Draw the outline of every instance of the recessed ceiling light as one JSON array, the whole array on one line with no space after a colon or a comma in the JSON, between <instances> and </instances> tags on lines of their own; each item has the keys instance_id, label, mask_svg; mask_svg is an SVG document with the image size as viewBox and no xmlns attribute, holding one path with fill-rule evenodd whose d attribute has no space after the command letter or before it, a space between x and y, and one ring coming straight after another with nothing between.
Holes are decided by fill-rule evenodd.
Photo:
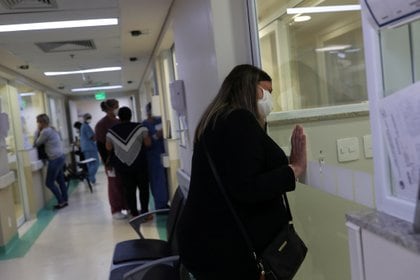
<instances>
[{"instance_id":1,"label":"recessed ceiling light","mask_svg":"<svg viewBox=\"0 0 420 280\"><path fill-rule=\"evenodd\" d=\"M48 76L67 75L74 74L80 74L89 73L102 72L115 71L119 71L123 68L119 67L105 67L101 68L96 68L80 70L70 71L66 71L48 72L44 72L45 75Z\"/></svg>"},{"instance_id":2,"label":"recessed ceiling light","mask_svg":"<svg viewBox=\"0 0 420 280\"><path fill-rule=\"evenodd\" d=\"M302 22L309 21L311 18L311 16L305 15L300 15L302 16L297 16L293 18L294 22Z\"/></svg>"},{"instance_id":3,"label":"recessed ceiling light","mask_svg":"<svg viewBox=\"0 0 420 280\"><path fill-rule=\"evenodd\" d=\"M78 92L91 91L100 90L113 89L117 89L122 88L122 85L115 85L113 86L102 86L94 87L76 88L70 90L73 92Z\"/></svg>"},{"instance_id":4,"label":"recessed ceiling light","mask_svg":"<svg viewBox=\"0 0 420 280\"><path fill-rule=\"evenodd\" d=\"M93 26L97 26L118 25L118 18L105 18L103 19L96 19L80 20L58 21L32 23L0 25L0 32L26 31L33 30L60 29L65 28L90 27Z\"/></svg>"},{"instance_id":5,"label":"recessed ceiling light","mask_svg":"<svg viewBox=\"0 0 420 280\"><path fill-rule=\"evenodd\" d=\"M287 14L294 14L313 13L317 13L334 12L353 11L360 10L362 6L358 5L337 5L333 6L324 6L304 7L288 8L287 10Z\"/></svg>"}]
</instances>

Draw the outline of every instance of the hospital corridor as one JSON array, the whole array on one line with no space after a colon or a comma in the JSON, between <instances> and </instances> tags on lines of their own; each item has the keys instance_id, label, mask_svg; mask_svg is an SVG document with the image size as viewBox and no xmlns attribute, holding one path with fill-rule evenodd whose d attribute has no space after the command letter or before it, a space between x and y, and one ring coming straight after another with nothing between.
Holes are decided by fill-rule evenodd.
<instances>
[{"instance_id":1,"label":"hospital corridor","mask_svg":"<svg viewBox=\"0 0 420 280\"><path fill-rule=\"evenodd\" d=\"M273 280L420 280L420 0L0 0L0 280Z\"/></svg>"},{"instance_id":2,"label":"hospital corridor","mask_svg":"<svg viewBox=\"0 0 420 280\"><path fill-rule=\"evenodd\" d=\"M58 279L108 279L112 260L112 256L115 244L121 241L138 238L137 234L130 226L127 219L121 220L113 220L108 208L109 208L106 177L102 167L98 173L97 183L93 186L94 190L91 194L86 182L74 181L71 188L71 194L69 200L69 206L58 211L54 210L50 207L44 210L43 216L35 220L29 225L19 229L19 235L21 239L7 256L0 259L0 274L2 280L23 279L37 279L41 280ZM160 216L145 224L142 228L144 235L149 238L166 238L164 218Z\"/></svg>"}]
</instances>

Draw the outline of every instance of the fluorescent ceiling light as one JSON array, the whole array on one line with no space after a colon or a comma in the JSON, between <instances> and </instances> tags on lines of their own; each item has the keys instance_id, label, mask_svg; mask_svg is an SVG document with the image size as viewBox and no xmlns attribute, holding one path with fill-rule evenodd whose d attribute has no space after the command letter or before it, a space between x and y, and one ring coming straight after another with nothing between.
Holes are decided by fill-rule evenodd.
<instances>
[{"instance_id":1,"label":"fluorescent ceiling light","mask_svg":"<svg viewBox=\"0 0 420 280\"><path fill-rule=\"evenodd\" d=\"M333 12L354 11L362 9L360 5L336 5L334 6L324 6L308 7L304 7L288 8L287 10L287 14L294 14L313 13L318 13Z\"/></svg>"},{"instance_id":2,"label":"fluorescent ceiling light","mask_svg":"<svg viewBox=\"0 0 420 280\"><path fill-rule=\"evenodd\" d=\"M28 92L24 93L19 93L20 96L33 96L36 94L33 92Z\"/></svg>"},{"instance_id":3,"label":"fluorescent ceiling light","mask_svg":"<svg viewBox=\"0 0 420 280\"><path fill-rule=\"evenodd\" d=\"M351 45L330 45L325 47L319 48L314 49L318 52L336 51L343 50L347 49L351 47Z\"/></svg>"},{"instance_id":4,"label":"fluorescent ceiling light","mask_svg":"<svg viewBox=\"0 0 420 280\"><path fill-rule=\"evenodd\" d=\"M48 76L67 75L74 74L79 74L90 73L101 72L114 71L118 71L122 69L121 67L105 67L101 68L97 68L81 70L72 71L68 71L50 72L44 72L45 75Z\"/></svg>"},{"instance_id":5,"label":"fluorescent ceiling light","mask_svg":"<svg viewBox=\"0 0 420 280\"><path fill-rule=\"evenodd\" d=\"M58 21L44 22L32 23L14 24L4 25L0 25L0 32L26 31L33 30L59 29L66 28L89 27L93 26L97 26L118 25L118 18L105 18L103 19L96 19L80 20Z\"/></svg>"},{"instance_id":6,"label":"fluorescent ceiling light","mask_svg":"<svg viewBox=\"0 0 420 280\"><path fill-rule=\"evenodd\" d=\"M113 89L117 89L122 88L122 85L115 85L113 86L103 86L95 87L77 88L71 89L72 92L78 92L91 91L100 90Z\"/></svg>"},{"instance_id":7,"label":"fluorescent ceiling light","mask_svg":"<svg viewBox=\"0 0 420 280\"><path fill-rule=\"evenodd\" d=\"M351 53L360 51L360 48L354 48L352 49L346 49L345 52L347 53Z\"/></svg>"}]
</instances>

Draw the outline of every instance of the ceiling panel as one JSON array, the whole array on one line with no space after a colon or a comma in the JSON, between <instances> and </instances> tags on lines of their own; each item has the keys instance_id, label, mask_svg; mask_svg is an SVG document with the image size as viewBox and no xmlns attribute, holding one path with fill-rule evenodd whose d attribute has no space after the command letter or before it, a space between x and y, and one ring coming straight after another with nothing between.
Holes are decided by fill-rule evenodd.
<instances>
[{"instance_id":1,"label":"ceiling panel","mask_svg":"<svg viewBox=\"0 0 420 280\"><path fill-rule=\"evenodd\" d=\"M108 17L118 17L120 21L119 26L114 26L36 31L28 31L0 33L0 54L2 58L1 65L55 89L64 86L64 90L59 90L65 94L71 94L70 89L90 83L122 84L127 91L136 90L142 77L158 38L172 0L87 0L57 0L57 9L9 10L0 4L0 24L6 24L95 18ZM79 40L92 40L96 48L92 50L80 50L51 53L44 53L35 43L41 43L67 41L76 41ZM103 67L109 66L122 66L123 70L119 72L114 72L90 74L88 81L82 75L47 77L42 74L46 71L61 71ZM145 33L137 37L133 37L129 31L139 30ZM18 69L21 64L30 65L28 70ZM136 57L137 61L131 62L130 57Z\"/></svg>"}]
</instances>

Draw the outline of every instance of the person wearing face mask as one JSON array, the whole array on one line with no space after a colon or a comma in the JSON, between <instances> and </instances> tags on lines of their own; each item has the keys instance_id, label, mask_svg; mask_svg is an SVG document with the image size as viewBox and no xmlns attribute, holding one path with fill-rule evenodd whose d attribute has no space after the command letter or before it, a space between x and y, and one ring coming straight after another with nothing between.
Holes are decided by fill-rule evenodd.
<instances>
[{"instance_id":1,"label":"person wearing face mask","mask_svg":"<svg viewBox=\"0 0 420 280\"><path fill-rule=\"evenodd\" d=\"M289 157L265 132L265 119L272 109L271 86L271 79L269 75L257 67L245 64L234 67L223 82L217 95L204 112L195 132L190 185L187 200L177 227L178 244L181 263L197 280L216 279L231 279L252 280L261 279L261 273L217 184L206 155L206 150L211 157L227 195L246 230L258 255L269 244L280 230L288 224L288 216L282 198L282 194L295 190L297 180L306 170L306 137L302 127L297 124L292 132L291 143L291 153Z\"/></svg>"},{"instance_id":2,"label":"person wearing face mask","mask_svg":"<svg viewBox=\"0 0 420 280\"><path fill-rule=\"evenodd\" d=\"M92 118L91 114L87 113L82 116L84 121L80 128L80 148L84 158L87 159L95 159L87 163L88 177L89 181L93 184L96 184L96 175L99 165L99 161L98 150L97 148L95 134L93 130L90 125Z\"/></svg>"},{"instance_id":3,"label":"person wearing face mask","mask_svg":"<svg viewBox=\"0 0 420 280\"><path fill-rule=\"evenodd\" d=\"M267 127L266 118L269 115L273 108L273 101L271 93L272 91L272 82L271 78L267 73L263 72L261 76L261 81L258 82L258 86L261 90L262 91L258 91L257 97L258 99L257 103L259 112L261 112L259 122L263 125L265 132L266 130L266 125Z\"/></svg>"},{"instance_id":4,"label":"person wearing face mask","mask_svg":"<svg viewBox=\"0 0 420 280\"><path fill-rule=\"evenodd\" d=\"M102 111L107 114L95 125L96 144L102 161L105 166L108 184L108 196L113 219L120 220L126 218L126 215L121 212L126 209L126 204L123 192L122 178L116 174L114 168L109 164L110 154L106 148L106 135L110 128L120 123L119 119L117 118L119 103L116 99L108 99L100 103Z\"/></svg>"}]
</instances>

